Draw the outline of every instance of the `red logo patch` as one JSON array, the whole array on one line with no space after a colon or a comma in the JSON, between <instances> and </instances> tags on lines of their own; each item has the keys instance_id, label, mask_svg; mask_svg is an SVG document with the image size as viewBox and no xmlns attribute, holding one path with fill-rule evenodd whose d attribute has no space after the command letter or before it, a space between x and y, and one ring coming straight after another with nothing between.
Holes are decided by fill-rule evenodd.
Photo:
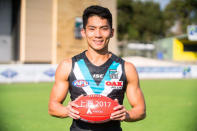
<instances>
[{"instance_id":1,"label":"red logo patch","mask_svg":"<svg viewBox=\"0 0 197 131\"><path fill-rule=\"evenodd\" d=\"M122 87L123 86L123 82L121 81L106 81L105 84L107 86L118 87Z\"/></svg>"}]
</instances>

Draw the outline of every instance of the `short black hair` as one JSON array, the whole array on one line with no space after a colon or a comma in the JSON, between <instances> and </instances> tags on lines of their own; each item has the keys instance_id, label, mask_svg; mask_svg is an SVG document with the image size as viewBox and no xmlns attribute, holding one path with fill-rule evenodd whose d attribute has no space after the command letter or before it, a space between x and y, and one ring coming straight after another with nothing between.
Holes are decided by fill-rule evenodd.
<instances>
[{"instance_id":1,"label":"short black hair","mask_svg":"<svg viewBox=\"0 0 197 131\"><path fill-rule=\"evenodd\" d=\"M84 10L83 15L83 27L85 30L88 20L88 18L92 16L98 16L102 18L107 19L108 22L111 28L112 28L112 15L108 8L106 8L101 6L95 5L93 5L88 7Z\"/></svg>"}]
</instances>

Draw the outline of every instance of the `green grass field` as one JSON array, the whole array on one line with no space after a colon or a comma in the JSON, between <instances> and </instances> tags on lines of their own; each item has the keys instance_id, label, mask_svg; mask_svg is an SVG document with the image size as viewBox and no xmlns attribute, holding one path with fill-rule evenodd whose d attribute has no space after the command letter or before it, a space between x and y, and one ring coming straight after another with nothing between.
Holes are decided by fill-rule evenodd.
<instances>
[{"instance_id":1,"label":"green grass field","mask_svg":"<svg viewBox=\"0 0 197 131\"><path fill-rule=\"evenodd\" d=\"M145 96L147 107L147 116L145 120L137 122L129 123L123 122L122 127L124 131L197 131L197 79L182 79L180 80L141 80L140 83L142 89ZM52 117L48 114L48 103L50 91L53 83L26 83L24 84L0 84L0 131L54 131L52 130L61 131L68 131L72 120L69 118L63 119ZM124 104L127 109L130 108L126 99L125 98ZM69 100L68 98L64 104Z\"/></svg>"}]
</instances>

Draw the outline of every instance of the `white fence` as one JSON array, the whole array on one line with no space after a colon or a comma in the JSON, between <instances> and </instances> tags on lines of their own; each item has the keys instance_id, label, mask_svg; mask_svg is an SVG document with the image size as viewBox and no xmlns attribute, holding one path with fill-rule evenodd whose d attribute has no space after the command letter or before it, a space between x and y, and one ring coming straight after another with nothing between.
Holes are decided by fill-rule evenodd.
<instances>
[{"instance_id":1,"label":"white fence","mask_svg":"<svg viewBox=\"0 0 197 131\"><path fill-rule=\"evenodd\" d=\"M27 64L23 65L17 64L13 64L15 65L0 65L0 83L4 83L21 82L50 82L54 81L55 73L55 71L57 67L57 65L43 64ZM156 67L152 66L146 67L137 67L137 69L139 76L140 79L172 79L191 78L197 78L197 66L189 65L185 66L168 66Z\"/></svg>"},{"instance_id":2,"label":"white fence","mask_svg":"<svg viewBox=\"0 0 197 131\"><path fill-rule=\"evenodd\" d=\"M156 67L152 66L153 67L149 66L151 67L137 67L138 75L139 73L139 78L152 79L173 79L190 78L197 78L197 66L166 66L158 67L160 66Z\"/></svg>"},{"instance_id":3,"label":"white fence","mask_svg":"<svg viewBox=\"0 0 197 131\"><path fill-rule=\"evenodd\" d=\"M0 65L0 83L4 83L19 82L47 82L54 81L55 72L57 65L41 64L37 64L21 65L18 64L14 65Z\"/></svg>"}]
</instances>

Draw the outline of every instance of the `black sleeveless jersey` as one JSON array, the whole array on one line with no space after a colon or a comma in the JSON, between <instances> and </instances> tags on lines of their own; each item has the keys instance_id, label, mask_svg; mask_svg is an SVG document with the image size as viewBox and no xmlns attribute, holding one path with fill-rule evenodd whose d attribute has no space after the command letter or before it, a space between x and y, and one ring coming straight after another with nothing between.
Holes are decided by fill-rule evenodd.
<instances>
[{"instance_id":1,"label":"black sleeveless jersey","mask_svg":"<svg viewBox=\"0 0 197 131\"><path fill-rule=\"evenodd\" d=\"M112 55L103 65L99 66L97 66L91 63L86 56L85 51L80 54L73 57L72 60L72 69L68 79L69 81L69 88L70 96L72 101L82 94L84 95L97 94L98 94L109 97L113 99L118 99L119 103L123 104L124 95L126 88L127 81L126 78L124 67L124 60L120 58L113 54ZM71 129L79 127L80 129L84 129L84 131L86 126L87 130L93 129L92 130L98 126L97 131L99 127L102 127L102 130L105 129L112 128L113 131L120 129L119 131L121 130L119 121L112 121L102 124L92 124L84 122L80 120L73 120L73 125L72 123Z\"/></svg>"}]
</instances>

